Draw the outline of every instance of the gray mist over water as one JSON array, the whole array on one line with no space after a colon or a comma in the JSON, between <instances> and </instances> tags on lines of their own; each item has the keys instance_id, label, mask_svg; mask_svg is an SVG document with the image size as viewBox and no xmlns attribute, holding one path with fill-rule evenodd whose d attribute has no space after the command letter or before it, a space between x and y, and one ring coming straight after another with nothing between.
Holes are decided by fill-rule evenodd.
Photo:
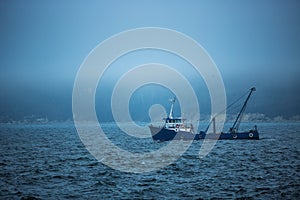
<instances>
[{"instance_id":1,"label":"gray mist over water","mask_svg":"<svg viewBox=\"0 0 300 200\"><path fill-rule=\"evenodd\" d=\"M0 8L0 22L2 29L0 37L1 46L0 73L0 115L3 122L9 119L21 120L26 116L46 117L50 120L61 120L72 119L71 101L73 84L80 65L91 50L102 41L122 31L139 27L153 26L173 29L181 32L191 37L205 48L217 65L224 80L228 101L231 102L250 88L256 85L257 91L247 111L251 113L262 113L270 117L281 116L288 118L299 114L300 90L299 73L300 67L299 52L300 54L299 1L279 2L218 2L191 1L187 4L179 1L130 2L94 2L88 5L81 2L75 2L71 4L64 2L36 2L28 4L24 2L10 1L2 1ZM117 65L115 71L126 73L122 66L133 67L137 64L155 61L169 65L184 72L189 67L187 63L165 53L147 51L143 53L134 53ZM149 86L148 90L140 91L132 101L135 106L131 111L137 120L144 120L144 116L140 116L138 112L146 109L151 102L158 102L163 105L170 96L162 94L169 92L151 91ZM200 77L188 70L185 77L191 81L197 93L202 110L205 115L210 113L210 101L207 89ZM108 111L109 105L110 91L118 77L108 73L99 88L96 98L99 107L104 108L104 112ZM102 117L104 121L112 121L110 113Z\"/></svg>"}]
</instances>

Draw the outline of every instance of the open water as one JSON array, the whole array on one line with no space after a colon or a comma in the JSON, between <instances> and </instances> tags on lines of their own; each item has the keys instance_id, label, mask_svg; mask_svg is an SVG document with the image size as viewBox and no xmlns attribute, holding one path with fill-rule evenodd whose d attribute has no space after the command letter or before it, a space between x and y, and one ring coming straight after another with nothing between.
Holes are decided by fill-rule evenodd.
<instances>
[{"instance_id":1,"label":"open water","mask_svg":"<svg viewBox=\"0 0 300 200\"><path fill-rule=\"evenodd\" d=\"M174 163L157 171L139 174L122 172L110 168L95 159L84 147L72 123L59 123L55 124L0 124L0 199L7 199L300 199L300 123L262 123L258 124L261 139L257 141L218 141L214 148L207 156L200 160L198 154L202 141L195 141L184 155ZM119 134L119 129L113 124L106 124L105 128L111 138L118 135L114 142L121 147L135 149L159 148L166 144L154 142L150 139L140 140L135 140L128 145L123 138L125 134Z\"/></svg>"}]
</instances>

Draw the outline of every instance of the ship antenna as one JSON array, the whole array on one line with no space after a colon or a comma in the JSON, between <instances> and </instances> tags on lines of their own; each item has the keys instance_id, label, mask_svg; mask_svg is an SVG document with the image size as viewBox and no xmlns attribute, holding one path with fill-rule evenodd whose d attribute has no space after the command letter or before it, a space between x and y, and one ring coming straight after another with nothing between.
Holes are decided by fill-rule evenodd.
<instances>
[{"instance_id":1,"label":"ship antenna","mask_svg":"<svg viewBox=\"0 0 300 200\"><path fill-rule=\"evenodd\" d=\"M173 119L173 107L176 100L176 97L172 98L174 99L170 99L168 100L172 103L171 106L169 116L170 119Z\"/></svg>"}]
</instances>

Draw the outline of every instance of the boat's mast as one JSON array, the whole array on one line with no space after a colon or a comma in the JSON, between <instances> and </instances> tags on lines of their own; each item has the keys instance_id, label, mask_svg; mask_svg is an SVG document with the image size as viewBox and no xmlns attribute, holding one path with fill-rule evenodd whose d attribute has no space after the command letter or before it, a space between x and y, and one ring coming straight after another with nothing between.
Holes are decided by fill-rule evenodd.
<instances>
[{"instance_id":1,"label":"boat's mast","mask_svg":"<svg viewBox=\"0 0 300 200\"><path fill-rule=\"evenodd\" d=\"M213 124L213 133L216 134L216 129L215 118L214 116L212 120Z\"/></svg>"},{"instance_id":2,"label":"boat's mast","mask_svg":"<svg viewBox=\"0 0 300 200\"><path fill-rule=\"evenodd\" d=\"M177 97L173 97L175 98L168 100L172 102L170 111L169 116L170 119L173 119L173 108L176 98Z\"/></svg>"},{"instance_id":3,"label":"boat's mast","mask_svg":"<svg viewBox=\"0 0 300 200\"><path fill-rule=\"evenodd\" d=\"M256 91L255 87L254 87L250 89L250 92L243 105L241 110L238 115L233 125L230 129L230 132L234 132L233 131L237 132L239 127L239 123L240 124L243 113L244 112L247 105L249 99L253 91Z\"/></svg>"}]
</instances>

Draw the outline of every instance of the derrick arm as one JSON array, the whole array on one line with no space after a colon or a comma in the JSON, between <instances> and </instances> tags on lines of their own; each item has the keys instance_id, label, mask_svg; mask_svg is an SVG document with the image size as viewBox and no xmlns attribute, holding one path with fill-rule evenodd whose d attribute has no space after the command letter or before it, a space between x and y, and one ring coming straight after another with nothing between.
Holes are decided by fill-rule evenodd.
<instances>
[{"instance_id":1,"label":"derrick arm","mask_svg":"<svg viewBox=\"0 0 300 200\"><path fill-rule=\"evenodd\" d=\"M256 91L256 89L254 86L252 89L251 87L249 94L246 99L241 109L241 110L238 115L233 125L230 129L230 132L234 132L235 130L237 133L242 117L247 105L249 99L253 91Z\"/></svg>"}]
</instances>

